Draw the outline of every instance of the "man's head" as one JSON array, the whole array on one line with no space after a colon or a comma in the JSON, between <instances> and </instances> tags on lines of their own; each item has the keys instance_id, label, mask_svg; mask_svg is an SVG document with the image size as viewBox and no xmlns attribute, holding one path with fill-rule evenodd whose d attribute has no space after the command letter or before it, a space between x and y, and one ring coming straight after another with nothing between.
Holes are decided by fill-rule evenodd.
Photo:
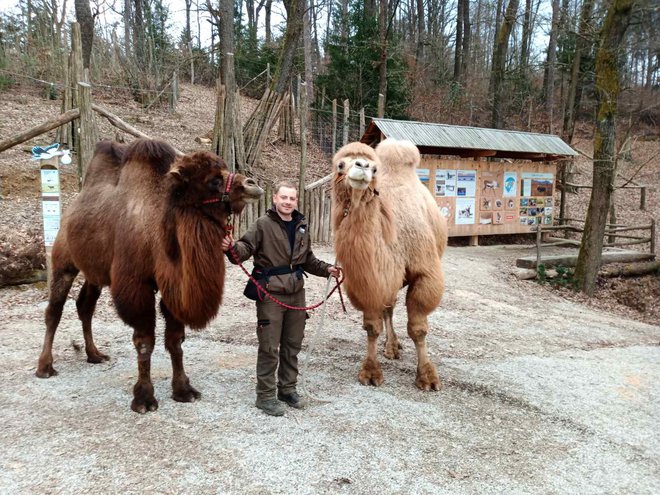
<instances>
[{"instance_id":1,"label":"man's head","mask_svg":"<svg viewBox=\"0 0 660 495\"><path fill-rule=\"evenodd\" d=\"M273 204L277 212L282 219L286 221L291 220L293 211L296 209L298 200L298 194L296 185L289 181L283 181L276 184L273 195Z\"/></svg>"}]
</instances>

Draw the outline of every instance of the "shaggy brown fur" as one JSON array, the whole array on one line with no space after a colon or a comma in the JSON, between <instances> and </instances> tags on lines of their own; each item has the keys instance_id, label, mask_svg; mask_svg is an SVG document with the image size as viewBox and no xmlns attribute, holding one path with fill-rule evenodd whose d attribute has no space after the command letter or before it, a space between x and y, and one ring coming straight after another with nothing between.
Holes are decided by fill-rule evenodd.
<instances>
[{"instance_id":1,"label":"shaggy brown fur","mask_svg":"<svg viewBox=\"0 0 660 495\"><path fill-rule=\"evenodd\" d=\"M230 173L221 158L209 152L196 153L176 159L174 149L162 142L139 139L127 148L114 143L100 142L87 172L82 192L67 211L52 251L53 274L49 304L46 310L46 335L36 374L45 378L57 374L53 367L52 344L66 298L74 278L81 271L86 280L76 303L82 321L88 361L99 362L109 359L93 345L91 321L102 286L110 286L114 303L120 318L134 329L133 341L138 353L139 378L134 388L133 410L141 413L157 409L150 376L150 360L155 341L155 291L161 291L160 307L166 323L164 344L171 355L173 370L172 388L174 400L190 402L201 396L190 384L184 370L181 344L185 338L184 325L201 329L216 315L222 299L225 269L224 256L219 246L225 234L224 227L231 212L239 213L248 202L258 199L264 193L253 180L236 173L228 197L222 197Z\"/></svg>"},{"instance_id":2,"label":"shaggy brown fur","mask_svg":"<svg viewBox=\"0 0 660 495\"><path fill-rule=\"evenodd\" d=\"M415 170L420 160L419 151L411 142L386 139L374 150L363 143L351 143L338 150L333 159L333 225L336 254L344 269L346 291L353 305L363 313L364 326L368 339L367 354L358 378L362 384L380 385L383 381L382 371L376 355L377 340L385 324L386 330L385 357L399 358L399 344L392 326L392 315L398 292L404 285L409 285L406 300L408 316L408 334L416 345L418 360L416 385L423 390L439 390L440 384L435 367L429 360L425 340L428 329L427 316L439 305L444 289L444 281L441 260L447 241L447 225L428 190L418 180Z\"/></svg>"}]
</instances>

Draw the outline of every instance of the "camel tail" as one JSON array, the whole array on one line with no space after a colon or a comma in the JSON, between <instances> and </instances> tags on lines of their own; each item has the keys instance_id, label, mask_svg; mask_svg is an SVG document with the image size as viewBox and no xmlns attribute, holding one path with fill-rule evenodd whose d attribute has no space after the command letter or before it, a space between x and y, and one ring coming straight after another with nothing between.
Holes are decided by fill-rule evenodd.
<instances>
[{"instance_id":1,"label":"camel tail","mask_svg":"<svg viewBox=\"0 0 660 495\"><path fill-rule=\"evenodd\" d=\"M391 170L414 169L418 167L421 159L419 150L412 142L405 140L400 140L389 138L379 143L376 148L376 152L381 162L386 168Z\"/></svg>"},{"instance_id":2,"label":"camel tail","mask_svg":"<svg viewBox=\"0 0 660 495\"><path fill-rule=\"evenodd\" d=\"M124 154L122 165L129 163L138 163L146 165L153 169L157 174L162 175L166 174L169 170L176 157L176 152L171 146L164 142L155 140L143 139L139 139L130 144Z\"/></svg>"}]
</instances>

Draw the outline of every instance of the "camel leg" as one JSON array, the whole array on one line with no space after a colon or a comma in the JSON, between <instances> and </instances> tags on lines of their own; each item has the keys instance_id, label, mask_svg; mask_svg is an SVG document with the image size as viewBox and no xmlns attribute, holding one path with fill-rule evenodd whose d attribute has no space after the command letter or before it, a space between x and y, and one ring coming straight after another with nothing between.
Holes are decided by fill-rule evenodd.
<instances>
[{"instance_id":1,"label":"camel leg","mask_svg":"<svg viewBox=\"0 0 660 495\"><path fill-rule=\"evenodd\" d=\"M185 340L185 326L173 316L161 299L160 306L161 312L165 319L165 347L170 354L173 372L172 383L173 394L172 396L175 401L182 402L193 402L197 399L201 399L201 394L195 388L191 386L188 378L184 370L183 361L183 353L181 345Z\"/></svg>"},{"instance_id":2,"label":"camel leg","mask_svg":"<svg viewBox=\"0 0 660 495\"><path fill-rule=\"evenodd\" d=\"M428 316L440 302L444 286L441 274L434 277L421 277L413 284L409 288L406 299L408 318L407 330L408 334L415 344L418 358L417 375L415 384L419 389L427 391L432 390L436 391L440 389L441 385L435 365L430 361L426 344L426 336L428 332Z\"/></svg>"},{"instance_id":3,"label":"camel leg","mask_svg":"<svg viewBox=\"0 0 660 495\"><path fill-rule=\"evenodd\" d=\"M155 343L155 299L154 288L150 285L141 281L130 280L122 280L121 288L117 283L112 288L113 299L118 313L122 320L133 328L133 343L137 353L138 379L133 389L134 397L130 409L141 414L158 409L158 402L154 396L154 390L150 375L151 357Z\"/></svg>"},{"instance_id":4,"label":"camel leg","mask_svg":"<svg viewBox=\"0 0 660 495\"><path fill-rule=\"evenodd\" d=\"M87 356L87 362L92 363L100 363L109 360L109 356L100 352L94 343L92 331L92 321L97 301L101 293L101 287L91 284L86 280L82 287L78 298L76 304L79 317L82 323L84 340L85 340L85 349Z\"/></svg>"},{"instance_id":5,"label":"camel leg","mask_svg":"<svg viewBox=\"0 0 660 495\"><path fill-rule=\"evenodd\" d=\"M382 331L383 323L382 313L376 312L365 312L363 316L363 327L367 333L367 355L362 364L361 370L358 377L361 384L379 386L383 383L383 376L381 366L377 359L377 341Z\"/></svg>"},{"instance_id":6,"label":"camel leg","mask_svg":"<svg viewBox=\"0 0 660 495\"><path fill-rule=\"evenodd\" d=\"M59 324L68 293L75 278L79 271L73 264L68 264L62 267L53 266L49 298L49 303L46 309L45 314L46 331L42 351L38 361L38 365L35 375L40 378L47 378L58 374L53 365L52 349L55 333Z\"/></svg>"},{"instance_id":7,"label":"camel leg","mask_svg":"<svg viewBox=\"0 0 660 495\"><path fill-rule=\"evenodd\" d=\"M399 359L400 355L399 350L402 348L393 327L393 316L394 304L390 305L383 312L383 318L386 336L384 355L387 359Z\"/></svg>"}]
</instances>

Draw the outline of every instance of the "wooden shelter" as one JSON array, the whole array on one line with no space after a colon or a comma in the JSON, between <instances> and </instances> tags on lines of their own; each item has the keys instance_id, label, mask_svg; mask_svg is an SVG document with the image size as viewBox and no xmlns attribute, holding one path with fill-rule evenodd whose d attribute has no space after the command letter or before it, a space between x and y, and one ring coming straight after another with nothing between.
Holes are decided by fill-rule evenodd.
<instances>
[{"instance_id":1,"label":"wooden shelter","mask_svg":"<svg viewBox=\"0 0 660 495\"><path fill-rule=\"evenodd\" d=\"M558 209L554 196L557 171L556 160L569 159L578 154L557 136L534 133L374 118L360 141L373 146L387 138L408 140L417 145L423 157L417 172L420 179L430 190L448 221L450 236L470 236L476 245L478 235L526 233L535 232L539 225L552 225Z\"/></svg>"}]
</instances>

